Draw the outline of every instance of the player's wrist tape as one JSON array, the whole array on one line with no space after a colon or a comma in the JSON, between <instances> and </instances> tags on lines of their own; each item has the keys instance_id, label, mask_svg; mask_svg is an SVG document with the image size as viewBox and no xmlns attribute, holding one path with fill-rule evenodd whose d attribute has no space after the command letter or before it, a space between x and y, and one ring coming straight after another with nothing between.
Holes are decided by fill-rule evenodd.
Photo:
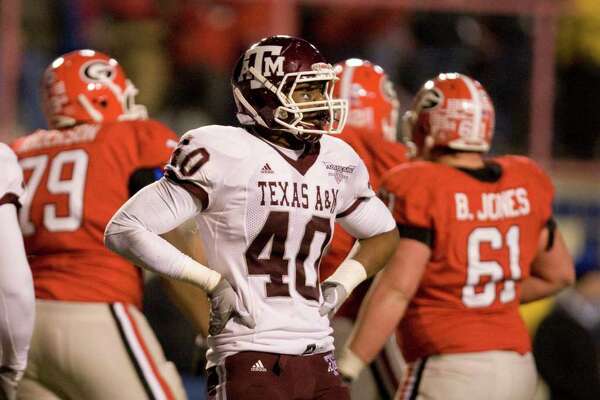
<instances>
[{"instance_id":1,"label":"player's wrist tape","mask_svg":"<svg viewBox=\"0 0 600 400\"><path fill-rule=\"evenodd\" d=\"M357 379L359 375L362 370L367 364L348 347L344 348L344 349L339 361L338 362L338 368L340 372L343 376L348 378L353 381Z\"/></svg>"},{"instance_id":2,"label":"player's wrist tape","mask_svg":"<svg viewBox=\"0 0 600 400\"><path fill-rule=\"evenodd\" d=\"M182 279L198 286L205 290L207 293L211 293L212 291L217 285L221 279L221 274L199 263L186 255L181 270L181 279Z\"/></svg>"},{"instance_id":3,"label":"player's wrist tape","mask_svg":"<svg viewBox=\"0 0 600 400\"><path fill-rule=\"evenodd\" d=\"M341 263L336 270L326 281L331 281L336 282L342 285L346 291L348 297L354 288L367 278L367 272L363 265L358 261L354 259L347 259Z\"/></svg>"}]
</instances>

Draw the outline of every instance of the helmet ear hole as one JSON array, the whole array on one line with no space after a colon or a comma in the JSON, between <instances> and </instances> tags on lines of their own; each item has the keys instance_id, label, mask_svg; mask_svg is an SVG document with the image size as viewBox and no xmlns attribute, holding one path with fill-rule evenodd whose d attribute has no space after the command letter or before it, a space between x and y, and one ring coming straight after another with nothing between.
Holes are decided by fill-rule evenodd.
<instances>
[{"instance_id":1,"label":"helmet ear hole","mask_svg":"<svg viewBox=\"0 0 600 400\"><path fill-rule=\"evenodd\" d=\"M101 98L98 103L99 103L99 105L103 108L107 108L108 104L108 103L107 99L103 98Z\"/></svg>"}]
</instances>

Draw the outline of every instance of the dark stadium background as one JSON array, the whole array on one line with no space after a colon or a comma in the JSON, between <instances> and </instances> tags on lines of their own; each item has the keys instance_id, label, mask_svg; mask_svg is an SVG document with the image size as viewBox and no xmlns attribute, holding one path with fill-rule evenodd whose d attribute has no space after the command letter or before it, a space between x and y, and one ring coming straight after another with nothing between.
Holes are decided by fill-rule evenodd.
<instances>
[{"instance_id":1,"label":"dark stadium background","mask_svg":"<svg viewBox=\"0 0 600 400\"><path fill-rule=\"evenodd\" d=\"M74 49L91 47L108 53L118 59L140 91L138 102L147 105L152 116L168 124L179 133L207 123L232 124L234 115L229 83L230 70L241 51L257 39L275 33L299 35L316 44L332 63L350 57L366 58L383 66L397 85L404 111L410 104L410 99L423 81L439 72L463 72L481 81L495 102L497 117L493 152L527 154L541 163L551 174L557 186L555 212L576 261L578 276L600 267L600 1L596 0L295 0L240 0L236 1L166 0L1 0L0 5L0 140L6 142L45 125L39 103L38 87L42 71L57 55ZM147 310L170 358L176 361L194 394L203 391L200 379L191 376L198 359L198 350L193 350L194 334L182 318L171 320L171 306L159 301L161 287L149 282ZM550 308L551 300L523 310L532 330ZM547 392L541 386L538 399L547 399Z\"/></svg>"}]
</instances>

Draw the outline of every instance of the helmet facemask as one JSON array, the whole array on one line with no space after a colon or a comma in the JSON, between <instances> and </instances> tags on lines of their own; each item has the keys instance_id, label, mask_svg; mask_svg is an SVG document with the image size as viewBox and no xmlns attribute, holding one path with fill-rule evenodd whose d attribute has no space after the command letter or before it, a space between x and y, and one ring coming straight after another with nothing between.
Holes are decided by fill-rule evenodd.
<instances>
[{"instance_id":1,"label":"helmet facemask","mask_svg":"<svg viewBox=\"0 0 600 400\"><path fill-rule=\"evenodd\" d=\"M126 120L143 120L148 118L147 108L143 105L135 103L135 97L139 92L136 86L127 78L125 90L117 98L122 102L124 111L122 115L117 118L121 121Z\"/></svg>"},{"instance_id":2,"label":"helmet facemask","mask_svg":"<svg viewBox=\"0 0 600 400\"><path fill-rule=\"evenodd\" d=\"M335 82L338 79L331 65L322 63L312 65L313 70L286 74L280 83L275 93L282 104L274 112L274 121L293 133L304 134L340 134L343 128L347 117L347 100L333 99L333 90ZM311 100L300 102L293 99L296 91L305 90L309 87L315 85L320 86L322 100Z\"/></svg>"}]
</instances>

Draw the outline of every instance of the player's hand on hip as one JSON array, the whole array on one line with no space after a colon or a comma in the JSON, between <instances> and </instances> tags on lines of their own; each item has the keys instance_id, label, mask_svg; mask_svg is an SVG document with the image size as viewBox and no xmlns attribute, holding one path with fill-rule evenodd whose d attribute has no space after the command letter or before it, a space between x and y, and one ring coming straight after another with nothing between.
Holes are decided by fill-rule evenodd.
<instances>
[{"instance_id":1,"label":"player's hand on hip","mask_svg":"<svg viewBox=\"0 0 600 400\"><path fill-rule=\"evenodd\" d=\"M231 285L224 277L219 282L209 295L211 305L210 312L209 335L216 335L220 333L231 318L236 318L244 325L251 329L255 327L255 322L252 316L244 308L237 294Z\"/></svg>"},{"instance_id":2,"label":"player's hand on hip","mask_svg":"<svg viewBox=\"0 0 600 400\"><path fill-rule=\"evenodd\" d=\"M331 281L324 281L321 286L323 297L323 302L320 307L319 312L321 316L327 315L331 318L338 310L341 306L345 300L348 294L346 290L343 285L337 282Z\"/></svg>"}]
</instances>

